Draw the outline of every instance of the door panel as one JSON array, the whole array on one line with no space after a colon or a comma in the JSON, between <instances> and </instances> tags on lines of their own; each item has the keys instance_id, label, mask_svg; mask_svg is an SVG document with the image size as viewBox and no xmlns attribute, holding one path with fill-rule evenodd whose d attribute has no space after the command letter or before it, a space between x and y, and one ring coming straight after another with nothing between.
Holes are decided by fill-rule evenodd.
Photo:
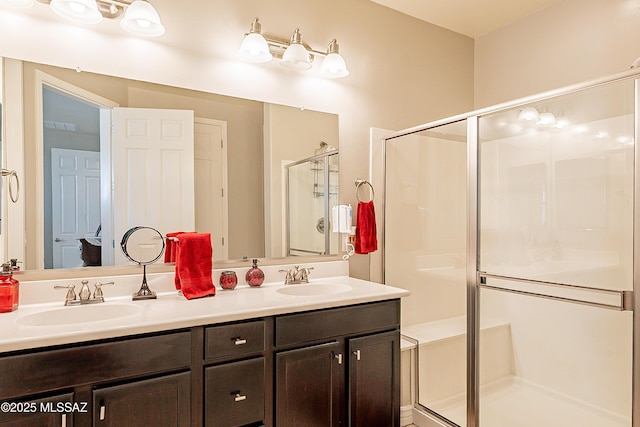
<instances>
[{"instance_id":1,"label":"door panel","mask_svg":"<svg viewBox=\"0 0 640 427\"><path fill-rule=\"evenodd\" d=\"M52 204L53 268L66 268L82 266L79 238L86 237L93 237L101 222L100 213L100 152L52 148Z\"/></svg>"},{"instance_id":2,"label":"door panel","mask_svg":"<svg viewBox=\"0 0 640 427\"><path fill-rule=\"evenodd\" d=\"M113 187L114 237L117 242L130 227L142 225L152 227L164 234L174 231L195 231L194 210L194 146L193 111L126 108L114 108L112 112L114 131L112 146L113 162ZM115 265L127 263L123 254L115 251Z\"/></svg>"}]
</instances>

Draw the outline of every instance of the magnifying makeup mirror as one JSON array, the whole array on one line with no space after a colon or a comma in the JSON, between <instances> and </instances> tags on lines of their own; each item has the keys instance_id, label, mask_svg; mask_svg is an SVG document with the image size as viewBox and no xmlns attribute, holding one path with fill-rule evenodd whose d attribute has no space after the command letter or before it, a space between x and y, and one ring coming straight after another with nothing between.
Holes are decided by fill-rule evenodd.
<instances>
[{"instance_id":1,"label":"magnifying makeup mirror","mask_svg":"<svg viewBox=\"0 0 640 427\"><path fill-rule=\"evenodd\" d=\"M155 262L162 256L165 248L165 243L162 234L157 230L150 227L139 226L129 229L124 235L120 245L125 256L131 261L143 266L143 279L141 287L138 292L133 294L133 300L157 299L156 293L150 290L147 283L146 272L146 266Z\"/></svg>"}]
</instances>

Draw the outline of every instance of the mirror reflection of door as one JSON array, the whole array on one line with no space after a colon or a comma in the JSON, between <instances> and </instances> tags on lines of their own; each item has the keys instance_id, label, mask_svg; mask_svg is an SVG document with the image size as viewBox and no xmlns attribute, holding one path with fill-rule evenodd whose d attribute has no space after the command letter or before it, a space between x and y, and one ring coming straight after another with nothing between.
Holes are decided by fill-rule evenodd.
<instances>
[{"instance_id":1,"label":"mirror reflection of door","mask_svg":"<svg viewBox=\"0 0 640 427\"><path fill-rule=\"evenodd\" d=\"M102 265L113 265L115 254L112 242L120 237L114 232L112 221L113 212L125 212L111 206L113 196L111 192L112 170L112 159L111 146L118 143L111 138L119 133L110 123L102 120L105 116L110 118L112 110L117 104L41 72L38 81L41 86L43 118L40 178L43 182L38 197L44 211L37 242L40 268L61 268L83 265L79 260L71 261L70 253L80 257L80 250L72 249L55 240L52 215L51 148L59 148L85 151L94 150L100 158L101 167L101 183L90 195L98 199L98 204L92 204L101 212L102 239L105 243L102 253ZM211 233L215 255L227 257L228 247L227 160L226 122L208 119L194 118L193 112L189 111L190 115L191 139L191 166L181 170L175 152L164 151L164 163L150 167L163 171L153 179L142 173L150 171L139 165L139 182L160 182L167 190L153 190L155 195L160 194L162 208L155 208L154 218L161 216L162 221L166 220L165 212L180 212L187 222L166 222L166 227L153 223L165 232L181 230L192 230ZM186 191L196 194L195 202L176 203L180 198L176 192L175 185L187 185L190 181L192 187ZM171 140L180 126L177 121L168 120L161 125L165 140ZM66 217L57 221L76 222L74 218ZM127 132L135 131L133 122L129 122ZM86 237L83 230L77 234L74 239ZM136 190L129 195L134 199L141 194ZM60 250L52 248L56 242L60 244ZM128 221L134 221L128 211ZM96 230L88 230L92 237ZM149 111L173 111L151 109ZM194 207L196 217L194 226ZM194 173L197 180L194 185Z\"/></svg>"},{"instance_id":2,"label":"mirror reflection of door","mask_svg":"<svg viewBox=\"0 0 640 427\"><path fill-rule=\"evenodd\" d=\"M51 192L52 200L51 219L53 240L52 245L53 268L69 268L82 266L80 238L94 238L101 224L100 211L100 152L51 148L51 184Z\"/></svg>"}]
</instances>

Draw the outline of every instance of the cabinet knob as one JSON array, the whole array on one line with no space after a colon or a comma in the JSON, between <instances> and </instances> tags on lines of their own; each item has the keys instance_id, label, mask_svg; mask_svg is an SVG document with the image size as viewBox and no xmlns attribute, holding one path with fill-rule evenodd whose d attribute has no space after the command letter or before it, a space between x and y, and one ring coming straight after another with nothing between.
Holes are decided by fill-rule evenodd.
<instances>
[{"instance_id":1,"label":"cabinet knob","mask_svg":"<svg viewBox=\"0 0 640 427\"><path fill-rule=\"evenodd\" d=\"M245 395L243 395L238 392L239 393L235 393L234 401L237 402L243 401L247 399L247 396Z\"/></svg>"}]
</instances>

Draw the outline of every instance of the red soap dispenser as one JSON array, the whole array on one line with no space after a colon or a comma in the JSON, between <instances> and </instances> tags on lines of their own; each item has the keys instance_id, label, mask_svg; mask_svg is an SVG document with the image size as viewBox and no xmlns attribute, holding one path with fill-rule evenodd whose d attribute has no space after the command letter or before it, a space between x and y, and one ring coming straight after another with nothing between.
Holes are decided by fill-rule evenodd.
<instances>
[{"instance_id":1,"label":"red soap dispenser","mask_svg":"<svg viewBox=\"0 0 640 427\"><path fill-rule=\"evenodd\" d=\"M246 274L245 278L247 283L251 286L255 287L259 287L264 281L264 273L257 265L258 261L257 259L253 259L252 267Z\"/></svg>"},{"instance_id":2,"label":"red soap dispenser","mask_svg":"<svg viewBox=\"0 0 640 427\"><path fill-rule=\"evenodd\" d=\"M11 312L18 309L19 301L19 282L11 276L13 275L9 262L2 264L2 270L0 273L0 313Z\"/></svg>"}]
</instances>

